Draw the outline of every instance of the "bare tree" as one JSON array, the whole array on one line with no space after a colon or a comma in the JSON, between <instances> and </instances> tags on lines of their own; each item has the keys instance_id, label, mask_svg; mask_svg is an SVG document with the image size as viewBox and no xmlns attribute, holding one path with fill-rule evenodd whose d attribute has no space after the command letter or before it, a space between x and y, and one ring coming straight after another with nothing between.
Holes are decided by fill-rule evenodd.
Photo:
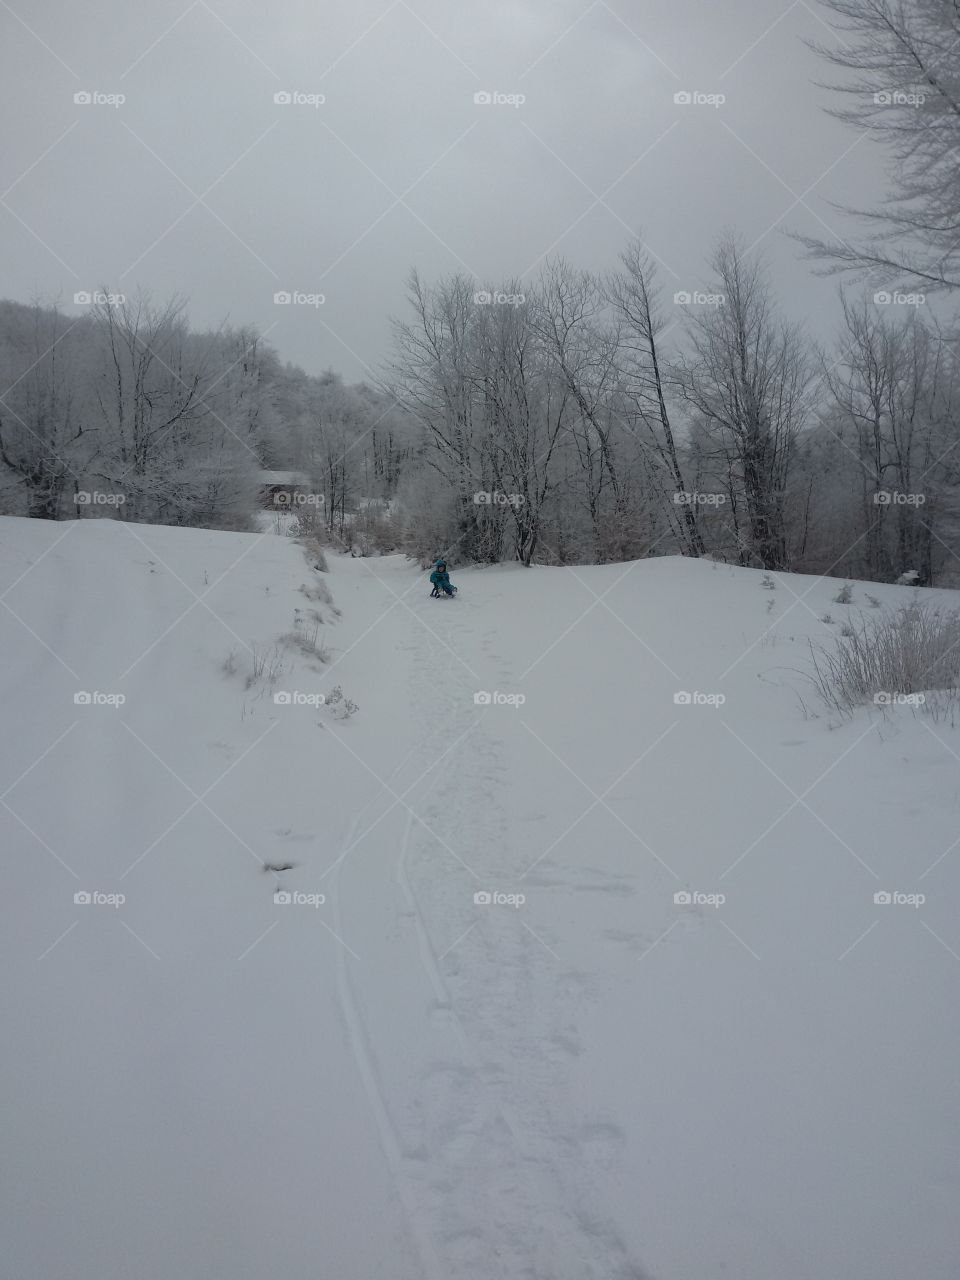
<instances>
[{"instance_id":1,"label":"bare tree","mask_svg":"<svg viewBox=\"0 0 960 1280\"><path fill-rule=\"evenodd\" d=\"M606 295L601 281L591 273L573 269L562 260L549 261L542 270L530 319L548 358L569 395L574 416L569 429L583 468L584 492L594 529L596 559L621 559L637 551L636 519L631 478L621 452L627 424L619 411L620 353L620 319ZM609 490L612 509L607 513L603 495Z\"/></svg>"},{"instance_id":2,"label":"bare tree","mask_svg":"<svg viewBox=\"0 0 960 1280\"><path fill-rule=\"evenodd\" d=\"M705 552L694 503L672 503L669 498L687 491L667 405L663 367L658 344L664 325L657 308L656 268L638 238L620 255L623 270L607 277L606 292L621 320L621 370L624 380L623 390L633 419L644 443L655 459L654 474L658 482L665 476L672 487L671 496L661 484L661 493L667 501L667 509L680 513L675 522L680 545L685 554L699 556Z\"/></svg>"},{"instance_id":3,"label":"bare tree","mask_svg":"<svg viewBox=\"0 0 960 1280\"><path fill-rule=\"evenodd\" d=\"M692 314L689 330L694 354L678 365L678 380L682 395L705 429L715 435L722 450L728 451L734 481L742 494L749 537L748 551L765 569L787 568L785 508L789 472L798 435L805 424L811 405L812 376L809 357L800 331L777 316L762 266L746 262L734 238L724 237L713 258L722 304Z\"/></svg>"},{"instance_id":4,"label":"bare tree","mask_svg":"<svg viewBox=\"0 0 960 1280\"><path fill-rule=\"evenodd\" d=\"M477 559L496 558L479 520L474 495L485 488L478 445L477 398L469 375L477 307L474 301L475 287L465 276L457 275L431 289L423 286L415 270L410 274L408 296L416 316L414 324L394 320L395 357L389 372L391 392L405 409L423 423L434 446L426 460L455 490L458 515L457 540L464 555Z\"/></svg>"},{"instance_id":5,"label":"bare tree","mask_svg":"<svg viewBox=\"0 0 960 1280\"><path fill-rule=\"evenodd\" d=\"M485 408L484 453L495 483L489 501L481 503L495 527L502 528L503 515L496 508L502 504L513 528L515 555L528 566L541 539L544 504L551 489L551 465L572 396L563 380L556 377L549 358L545 359L531 320L536 303L514 302L480 306L475 329L475 343L471 377ZM503 296L517 300L522 297L515 282L490 297Z\"/></svg>"},{"instance_id":6,"label":"bare tree","mask_svg":"<svg viewBox=\"0 0 960 1280\"><path fill-rule=\"evenodd\" d=\"M859 521L853 527L861 559L856 569L877 580L893 580L909 568L917 571L921 582L929 584L934 577L935 543L941 540L936 525L953 517L956 504L956 416L957 371L953 347L912 313L899 325L893 323L865 298L855 303L843 296L844 327L837 352L825 360L825 381L835 408L830 425L845 451L847 501L851 493L859 493Z\"/></svg>"},{"instance_id":7,"label":"bare tree","mask_svg":"<svg viewBox=\"0 0 960 1280\"><path fill-rule=\"evenodd\" d=\"M901 288L952 289L960 287L960 173L956 159L960 145L960 7L955 0L819 0L830 12L840 40L836 46L811 45L828 63L854 74L850 81L829 87L841 96L844 103L830 111L836 118L887 146L892 158L892 191L882 208L870 210L847 209L871 223L873 230L860 245L798 237L814 257L828 261L827 272L852 271Z\"/></svg>"},{"instance_id":8,"label":"bare tree","mask_svg":"<svg viewBox=\"0 0 960 1280\"><path fill-rule=\"evenodd\" d=\"M78 381L75 357L77 334L71 344L69 337L77 322L71 325L57 308L18 308L7 304L0 326L0 378L5 389L0 397L0 459L7 476L3 509L45 519L61 519L65 493L97 455L97 435L78 404ZM89 339L89 322L81 322L83 339ZM77 508L71 504L68 514L73 518Z\"/></svg>"},{"instance_id":9,"label":"bare tree","mask_svg":"<svg viewBox=\"0 0 960 1280\"><path fill-rule=\"evenodd\" d=\"M257 375L253 364L257 342L250 335L192 334L188 328L181 299L155 307L146 295L114 303L104 290L105 299L93 308L91 319L99 348L89 373L89 396L102 443L96 479L123 493L124 501L116 513L125 520L218 527L245 527L254 504L259 457L257 442Z\"/></svg>"}]
</instances>

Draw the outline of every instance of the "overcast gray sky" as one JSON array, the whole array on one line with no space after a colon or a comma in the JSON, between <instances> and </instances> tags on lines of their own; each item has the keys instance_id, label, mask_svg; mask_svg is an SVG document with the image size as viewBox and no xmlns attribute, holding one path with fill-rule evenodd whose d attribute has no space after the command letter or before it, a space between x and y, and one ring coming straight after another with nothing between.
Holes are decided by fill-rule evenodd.
<instances>
[{"instance_id":1,"label":"overcast gray sky","mask_svg":"<svg viewBox=\"0 0 960 1280\"><path fill-rule=\"evenodd\" d=\"M286 358L314 373L331 366L352 381L369 375L389 352L389 315L404 312L404 278L414 264L428 280L461 269L482 281L531 276L548 252L590 269L609 268L630 236L640 232L659 259L666 295L703 286L710 245L724 227L735 227L767 260L787 310L825 339L836 325L836 282L816 278L779 226L821 235L852 230L827 202L870 203L882 189L883 155L824 114L829 95L814 82L831 76L801 38L832 39L814 0L561 0L538 4L525 0L355 0L339 6L308 0L154 0L146 7L126 0L0 0L0 95L4 149L0 230L5 271L0 294L22 301L60 298L72 314L74 293L108 283L119 292L185 293L193 326L254 323ZM274 304L278 291L324 295L323 306ZM683 92L726 96L720 105L674 102ZM274 102L277 93L326 96L323 104ZM124 95L126 101L76 103L77 94ZM526 99L477 104L478 91Z\"/></svg>"}]
</instances>

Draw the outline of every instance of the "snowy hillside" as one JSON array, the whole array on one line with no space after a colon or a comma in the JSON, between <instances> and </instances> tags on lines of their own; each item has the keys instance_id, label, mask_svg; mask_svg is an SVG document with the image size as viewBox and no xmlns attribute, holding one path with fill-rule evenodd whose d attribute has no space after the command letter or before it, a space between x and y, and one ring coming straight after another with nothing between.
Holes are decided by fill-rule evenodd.
<instances>
[{"instance_id":1,"label":"snowy hillside","mask_svg":"<svg viewBox=\"0 0 960 1280\"><path fill-rule=\"evenodd\" d=\"M287 539L86 520L72 523L0 520L3 896L3 1274L17 1280L422 1280L707 1280L890 1280L956 1277L960 925L956 909L960 734L909 707L864 710L844 724L821 712L803 678L810 639L830 641L849 612L909 600L909 589L855 584L852 606L833 604L837 581L773 575L673 558L591 568L454 571L460 597L436 602L409 560L332 558L324 575Z\"/></svg>"}]
</instances>

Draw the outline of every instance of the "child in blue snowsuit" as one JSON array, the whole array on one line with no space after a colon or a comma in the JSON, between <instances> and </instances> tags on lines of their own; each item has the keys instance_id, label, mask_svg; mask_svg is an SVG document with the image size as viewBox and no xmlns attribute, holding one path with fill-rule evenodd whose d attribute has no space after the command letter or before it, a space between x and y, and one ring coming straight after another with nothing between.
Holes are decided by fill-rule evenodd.
<instances>
[{"instance_id":1,"label":"child in blue snowsuit","mask_svg":"<svg viewBox=\"0 0 960 1280\"><path fill-rule=\"evenodd\" d=\"M433 586L431 596L439 596L442 592L448 595L452 596L456 589L452 585L450 581L445 562L439 560L430 576L430 581Z\"/></svg>"}]
</instances>

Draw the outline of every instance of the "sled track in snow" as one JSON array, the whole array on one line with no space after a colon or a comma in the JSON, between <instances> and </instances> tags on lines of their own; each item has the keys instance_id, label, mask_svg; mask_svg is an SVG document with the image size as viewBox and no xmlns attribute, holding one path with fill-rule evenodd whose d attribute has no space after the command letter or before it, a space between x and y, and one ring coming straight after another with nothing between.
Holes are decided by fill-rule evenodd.
<instances>
[{"instance_id":1,"label":"sled track in snow","mask_svg":"<svg viewBox=\"0 0 960 1280\"><path fill-rule=\"evenodd\" d=\"M557 1230L549 1245L560 1244L556 1257L544 1271L533 1265L529 1275L551 1280L588 1276L597 1280L649 1280L645 1272L632 1263L621 1240L609 1230L584 1224L582 1206L571 1208L563 1202L567 1199L545 1164L533 1155L515 1111L496 1094L490 1085L483 1083L482 1065L477 1050L458 1013L452 996L444 981L422 912L407 873L406 859L413 819L409 814L397 867L397 882L414 916L422 964L436 995L438 1011L442 1012L487 1103L489 1114L500 1121L510 1136L526 1178L533 1186L536 1201L540 1207L540 1221L529 1223L532 1237L539 1229L546 1230L544 1220L548 1209L561 1210L563 1221L556 1224ZM579 1267L589 1268L568 1273L554 1268L570 1262L575 1256ZM579 1235L581 1248L569 1237Z\"/></svg>"},{"instance_id":2,"label":"sled track in snow","mask_svg":"<svg viewBox=\"0 0 960 1280\"><path fill-rule=\"evenodd\" d=\"M512 1221L506 1224L501 1255L490 1257L481 1274L559 1280L645 1280L646 1272L632 1261L613 1223L585 1206L587 1186L564 1186L548 1155L537 1153L514 1109L500 1096L501 1089L489 1080L480 1053L456 1007L456 1001L442 973L425 914L414 887L410 864L412 834L418 819L408 810L395 867L395 882L415 929L420 966L432 994L431 1024L452 1046L443 1054L449 1072L456 1073L457 1090L446 1101L452 1113L444 1128L461 1134L467 1148L457 1147L457 1162L467 1161L472 1147L495 1212L508 1204ZM463 713L464 694L452 686L451 680L463 681L464 671L458 666L453 677L435 679L444 666L444 642L465 630L454 614L443 614L443 621L418 632L421 643L414 646L410 704L419 710L427 733L440 722L445 741L431 749L431 765L459 735L472 710ZM490 752L484 759L477 739L469 735L464 741L474 760L457 772L471 781L471 799L480 809L497 810L497 779L489 768ZM458 1194L468 1190L472 1169L459 1167L460 1185L451 1171L451 1219ZM487 1148L494 1146L503 1154L503 1168L486 1169ZM456 1225L445 1217L440 1236L457 1235ZM514 968L511 980L523 984L526 971ZM469 1207L476 1218L482 1213L479 1199Z\"/></svg>"},{"instance_id":3,"label":"sled track in snow","mask_svg":"<svg viewBox=\"0 0 960 1280\"><path fill-rule=\"evenodd\" d=\"M590 1174L576 1166L576 1140L554 1130L549 1103L535 1112L540 1128L533 1140L503 1096L501 1061L513 1055L509 1023L500 1026L485 1060L459 1013L430 936L427 914L416 892L410 862L416 825L432 840L429 829L409 806L391 845L386 829L396 800L379 792L350 825L332 874L335 928L344 938L341 896L345 867L355 865L347 854L380 803L386 805L376 826L381 844L372 846L384 873L363 887L379 895L374 914L391 933L394 974L392 1019L414 1028L414 1051L397 1069L397 1050L377 1027L364 996L364 979L341 944L336 947L337 994L349 1042L419 1262L418 1280L650 1280L631 1259L613 1222L590 1207ZM426 732L385 781L390 788L414 756L422 755L428 773L461 734L473 708L464 709L463 670L444 670L453 659L443 643L464 627L439 624L434 613L426 630L411 619L413 655L408 673L413 713ZM458 791L463 814L497 811L496 747L466 736L473 758L457 771L468 778L469 794ZM529 987L530 972L522 942L495 956L518 991ZM450 872L446 851L435 869L439 879ZM416 936L401 927L405 918ZM390 926L401 924L396 938Z\"/></svg>"},{"instance_id":4,"label":"sled track in snow","mask_svg":"<svg viewBox=\"0 0 960 1280\"><path fill-rule=\"evenodd\" d=\"M400 1141L391 1119L364 1022L347 967L346 948L339 942L336 949L336 967L338 998L352 1053L376 1123L381 1145L388 1163L395 1188L407 1219L408 1225L426 1280L445 1280L445 1272L435 1251L431 1237L421 1223L419 1207L404 1173ZM344 842L344 848L333 871L334 903L334 917L337 934L342 937L342 916L340 910L340 872L345 856L359 833L363 813L351 823Z\"/></svg>"}]
</instances>

